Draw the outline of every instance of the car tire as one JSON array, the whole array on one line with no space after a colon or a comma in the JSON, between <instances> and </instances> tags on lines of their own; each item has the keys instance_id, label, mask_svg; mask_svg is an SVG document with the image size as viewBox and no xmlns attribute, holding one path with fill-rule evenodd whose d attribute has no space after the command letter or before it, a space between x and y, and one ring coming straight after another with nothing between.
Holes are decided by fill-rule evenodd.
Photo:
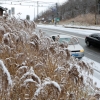
<instances>
[{"instance_id":1,"label":"car tire","mask_svg":"<svg viewBox=\"0 0 100 100\"><path fill-rule=\"evenodd\" d=\"M90 46L90 42L88 41L86 41L86 44L89 48Z\"/></svg>"}]
</instances>

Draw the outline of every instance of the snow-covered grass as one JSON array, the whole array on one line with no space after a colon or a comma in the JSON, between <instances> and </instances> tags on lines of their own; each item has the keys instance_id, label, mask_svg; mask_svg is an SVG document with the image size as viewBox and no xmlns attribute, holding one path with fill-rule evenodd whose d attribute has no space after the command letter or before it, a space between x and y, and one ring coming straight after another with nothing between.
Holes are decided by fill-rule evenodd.
<instances>
[{"instance_id":1,"label":"snow-covered grass","mask_svg":"<svg viewBox=\"0 0 100 100\"><path fill-rule=\"evenodd\" d=\"M54 25L43 25L42 23L41 25L37 25L37 26L42 28L43 27L43 28L49 28L50 29L64 30L69 32L78 33L78 34L84 34L84 35L87 35L87 36L93 33L100 33L100 31L98 31L100 29L100 26L78 26L78 25L68 24L68 25L64 25L64 26L63 25L56 25L55 27ZM91 65L93 69L95 69L100 72L100 63L97 63L97 62L92 60L86 57L83 57L83 59L82 60L92 65ZM100 84L100 80L95 77L92 77L94 82L97 82L97 86L100 87L99 83ZM87 30L86 29L84 30L84 29L77 29L77 28L87 28ZM98 30L88 30L88 27L89 29L98 29ZM76 29L73 28L74 29L70 28L70 27L76 27ZM63 27L66 26L67 28ZM69 28L68 28L69 27Z\"/></svg>"},{"instance_id":2,"label":"snow-covered grass","mask_svg":"<svg viewBox=\"0 0 100 100\"><path fill-rule=\"evenodd\" d=\"M81 100L82 98L87 99L89 99L90 95L94 96L95 95L100 91L100 87L99 89L93 82L91 78L93 73L93 68L92 70L91 65L84 61L81 61L70 56L68 49L65 49L67 45L61 44L57 41L54 42L50 37L44 35L42 31L36 32L35 31L35 23L30 21L24 20L18 20L14 18L10 19L6 19L0 20L1 29L0 30L0 36L1 34L0 41L0 71L0 100L27 100L25 99L34 100L62 100L60 99L67 100L65 99L71 100L75 99L76 100ZM12 83L11 87L8 83ZM10 81L7 80L9 79Z\"/></svg>"},{"instance_id":3,"label":"snow-covered grass","mask_svg":"<svg viewBox=\"0 0 100 100\"><path fill-rule=\"evenodd\" d=\"M99 75L100 75L100 63L97 62L90 59L86 57L83 57L82 60L89 64L94 70L96 70ZM98 87L100 88L100 80L97 78L93 76L90 78L92 78L94 83L96 82Z\"/></svg>"}]
</instances>

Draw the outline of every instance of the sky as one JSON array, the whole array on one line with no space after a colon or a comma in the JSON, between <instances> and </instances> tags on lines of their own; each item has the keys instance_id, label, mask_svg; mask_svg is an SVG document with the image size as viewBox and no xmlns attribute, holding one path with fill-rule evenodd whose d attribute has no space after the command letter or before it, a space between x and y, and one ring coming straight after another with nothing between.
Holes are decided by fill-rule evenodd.
<instances>
[{"instance_id":1,"label":"sky","mask_svg":"<svg viewBox=\"0 0 100 100\"><path fill-rule=\"evenodd\" d=\"M13 6L15 8L15 12L14 16L16 16L18 18L19 17L23 19L27 18L26 17L26 15L30 15L30 19L33 20L36 16L37 18L37 11L39 15L41 13L43 12L51 6L50 4L52 3L53 5L52 6L56 4L57 3L61 4L67 1L68 0L38 0L39 1L38 5L41 6L37 8L37 3L31 3L33 2L29 3L22 3L21 1L21 6L20 4L19 6L20 2L14 3L16 2L13 2L15 0L12 0L12 4L11 6L11 2L9 2L10 4L9 6L7 1L5 1L3 2L8 4L4 4L1 6L8 8L8 10L11 10ZM46 3L39 3L41 2L48 2ZM19 4L17 5L13 5L14 4ZM26 5L27 6L22 6L22 5ZM35 1L37 1L37 0L33 0ZM32 1L32 0L28 0L31 1ZM38 12L37 10L38 8ZM32 6L29 6L30 5Z\"/></svg>"}]
</instances>

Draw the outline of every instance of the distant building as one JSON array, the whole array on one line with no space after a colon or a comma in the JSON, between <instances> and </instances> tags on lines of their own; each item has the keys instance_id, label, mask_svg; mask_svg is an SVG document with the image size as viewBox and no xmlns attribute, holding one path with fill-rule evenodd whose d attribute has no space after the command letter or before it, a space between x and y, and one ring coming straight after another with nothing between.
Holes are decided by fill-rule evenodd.
<instances>
[{"instance_id":1,"label":"distant building","mask_svg":"<svg viewBox=\"0 0 100 100\"><path fill-rule=\"evenodd\" d=\"M0 16L3 16L3 11L6 11L8 9L0 6Z\"/></svg>"}]
</instances>

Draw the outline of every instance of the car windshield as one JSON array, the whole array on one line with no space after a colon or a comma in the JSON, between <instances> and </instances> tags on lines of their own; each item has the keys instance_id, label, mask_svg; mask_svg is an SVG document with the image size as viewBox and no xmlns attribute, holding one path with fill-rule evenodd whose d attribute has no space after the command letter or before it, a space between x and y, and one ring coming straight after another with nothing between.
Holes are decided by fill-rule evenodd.
<instances>
[{"instance_id":1,"label":"car windshield","mask_svg":"<svg viewBox=\"0 0 100 100\"><path fill-rule=\"evenodd\" d=\"M60 37L59 42L67 42L69 45L73 45L78 44L78 40L75 38L61 38Z\"/></svg>"},{"instance_id":2,"label":"car windshield","mask_svg":"<svg viewBox=\"0 0 100 100\"><path fill-rule=\"evenodd\" d=\"M70 38L61 38L60 37L59 42L69 42L70 40Z\"/></svg>"}]
</instances>

